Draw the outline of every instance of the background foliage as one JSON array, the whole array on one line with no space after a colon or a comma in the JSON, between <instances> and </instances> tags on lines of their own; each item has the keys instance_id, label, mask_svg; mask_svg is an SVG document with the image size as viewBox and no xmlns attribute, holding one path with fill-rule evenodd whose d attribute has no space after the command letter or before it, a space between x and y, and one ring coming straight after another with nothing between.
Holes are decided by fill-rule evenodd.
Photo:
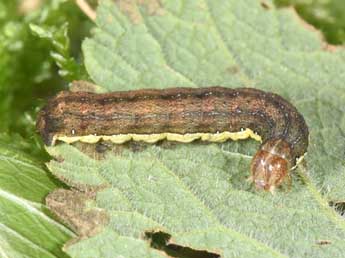
<instances>
[{"instance_id":1,"label":"background foliage","mask_svg":"<svg viewBox=\"0 0 345 258\"><path fill-rule=\"evenodd\" d=\"M5 226L0 229L0 236L3 244L0 248L0 255L6 257L19 257L23 254L33 257L40 252L43 256L52 257L62 257L61 248L62 244L74 235L71 231L55 222L42 204L46 194L56 187L65 187L62 183L54 179L47 173L43 164L48 160L48 156L42 147L41 140L37 136L34 125L37 111L43 104L47 97L66 87L71 80L87 78L83 65L81 50L81 41L88 36L93 24L81 12L72 1L56 0L48 1L31 11L20 9L21 1L3 0L0 3L0 145L0 171L1 175L0 184L0 210L2 214L13 213L13 220L0 219ZM333 44L343 44L345 40L345 19L343 13L345 6L344 0L275 0L279 6L295 5L298 12L304 19L322 30L327 40ZM49 232L57 237L48 241L49 245L45 246L39 237L43 231ZM24 223L18 223L29 216L20 217L26 212L33 216ZM30 240L30 244L22 240L22 236ZM35 226L39 224L45 225L45 229ZM24 177L28 177L31 181L20 180ZM35 191L28 191L34 187ZM13 228L15 233L8 229ZM33 230L25 230L26 227Z\"/></svg>"},{"instance_id":2,"label":"background foliage","mask_svg":"<svg viewBox=\"0 0 345 258\"><path fill-rule=\"evenodd\" d=\"M322 31L327 41L332 44L343 44L345 41L345 18L344 14L345 6L345 1L339 0L275 0L276 5L281 7L294 6L299 14L309 23L313 25Z\"/></svg>"},{"instance_id":3,"label":"background foliage","mask_svg":"<svg viewBox=\"0 0 345 258\"><path fill-rule=\"evenodd\" d=\"M19 133L27 139L33 140L34 125L35 113L40 105L42 100L65 87L63 72L59 74L54 60L51 55L51 52L61 55L62 58L69 59L71 54L77 60L81 61L80 45L83 38L87 35L92 24L80 11L72 1L55 0L47 2L36 9L25 11L20 8L21 1L15 1L5 0L0 2L0 52L1 56L0 63L0 117L1 121L0 128L2 132ZM30 24L36 24L49 31L52 35L51 41L45 40L40 40L30 29ZM81 76L68 76L69 81ZM60 43L61 48L56 50L56 42ZM72 69L68 67L70 73L78 73ZM69 29L68 35L66 34L67 30L67 25Z\"/></svg>"}]
</instances>

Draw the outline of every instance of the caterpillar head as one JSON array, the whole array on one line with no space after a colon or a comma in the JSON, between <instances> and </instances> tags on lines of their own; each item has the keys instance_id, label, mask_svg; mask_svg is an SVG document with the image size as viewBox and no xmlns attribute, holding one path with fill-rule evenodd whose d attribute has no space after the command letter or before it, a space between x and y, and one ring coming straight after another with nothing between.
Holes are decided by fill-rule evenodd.
<instances>
[{"instance_id":1,"label":"caterpillar head","mask_svg":"<svg viewBox=\"0 0 345 258\"><path fill-rule=\"evenodd\" d=\"M275 139L270 139L263 143L253 158L251 164L251 175L250 180L253 181L257 189L262 190L269 191L273 193L274 189L281 184L287 177L289 180L289 170L291 169L292 165L291 159L292 157L290 144L283 139L277 138L273 138Z\"/></svg>"}]
</instances>

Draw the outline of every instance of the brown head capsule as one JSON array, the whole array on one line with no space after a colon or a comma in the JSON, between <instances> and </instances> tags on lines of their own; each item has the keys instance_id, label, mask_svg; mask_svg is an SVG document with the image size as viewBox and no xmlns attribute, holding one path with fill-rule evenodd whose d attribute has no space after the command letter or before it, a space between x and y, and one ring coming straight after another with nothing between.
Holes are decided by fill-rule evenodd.
<instances>
[{"instance_id":1,"label":"brown head capsule","mask_svg":"<svg viewBox=\"0 0 345 258\"><path fill-rule=\"evenodd\" d=\"M265 142L262 145L253 158L251 164L251 176L250 178L254 183L257 189L273 192L275 188L281 184L284 180L289 178L289 171L293 165L291 159L292 159L291 150L290 144L281 138L277 138L273 139L269 139Z\"/></svg>"}]
</instances>

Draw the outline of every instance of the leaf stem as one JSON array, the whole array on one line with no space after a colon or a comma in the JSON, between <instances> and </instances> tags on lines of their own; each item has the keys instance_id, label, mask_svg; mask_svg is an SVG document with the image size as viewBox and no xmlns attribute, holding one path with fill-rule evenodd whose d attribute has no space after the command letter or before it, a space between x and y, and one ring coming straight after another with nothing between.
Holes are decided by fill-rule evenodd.
<instances>
[{"instance_id":1,"label":"leaf stem","mask_svg":"<svg viewBox=\"0 0 345 258\"><path fill-rule=\"evenodd\" d=\"M96 13L87 2L86 0L76 0L76 3L84 14L89 17L92 21L95 21L96 17Z\"/></svg>"}]
</instances>

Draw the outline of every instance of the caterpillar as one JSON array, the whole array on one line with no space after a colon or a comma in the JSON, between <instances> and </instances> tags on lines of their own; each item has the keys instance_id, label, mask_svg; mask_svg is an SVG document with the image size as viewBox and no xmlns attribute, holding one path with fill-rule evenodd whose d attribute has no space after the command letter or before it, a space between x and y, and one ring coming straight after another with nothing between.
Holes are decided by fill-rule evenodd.
<instances>
[{"instance_id":1,"label":"caterpillar","mask_svg":"<svg viewBox=\"0 0 345 258\"><path fill-rule=\"evenodd\" d=\"M189 142L199 139L212 142L223 142L229 139L235 140L244 139L249 137L262 142L261 146L254 156L251 162L251 179L254 183L256 188L273 192L276 187L282 184L285 179L289 180L289 171L295 168L307 151L309 134L307 125L303 117L292 104L276 94L251 88L241 88L233 89L215 86L217 87L196 88L145 89L98 94L89 92L77 92L63 91L48 101L47 105L39 112L36 126L46 145L54 145L58 141L70 143L78 141L92 143L104 140L120 144L130 140L152 143L165 139L170 141Z\"/></svg>"}]
</instances>

